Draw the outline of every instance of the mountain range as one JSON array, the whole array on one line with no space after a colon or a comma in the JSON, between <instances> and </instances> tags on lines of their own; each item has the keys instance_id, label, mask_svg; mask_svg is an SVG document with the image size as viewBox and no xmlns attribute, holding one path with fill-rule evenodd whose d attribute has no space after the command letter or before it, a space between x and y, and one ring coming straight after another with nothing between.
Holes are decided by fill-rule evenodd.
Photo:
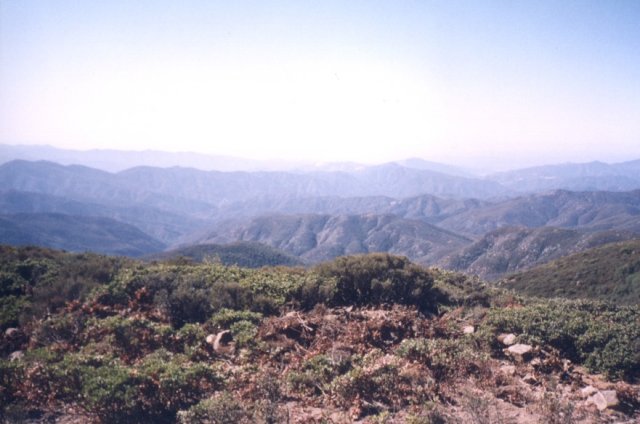
<instances>
[{"instance_id":1,"label":"mountain range","mask_svg":"<svg viewBox=\"0 0 640 424\"><path fill-rule=\"evenodd\" d=\"M467 271L490 279L529 268L556 258L610 242L640 237L640 160L608 165L603 163L554 165L479 177L458 168L417 159L372 166L347 164L297 171L209 171L180 167L166 168L139 166L114 173L82 165L63 165L48 161L13 160L0 165L0 243L20 244L31 243L71 250L94 250L105 253L139 256L196 244L224 244L242 241L260 243L310 264L346 254L383 251L404 255L420 263ZM570 190L595 180L593 187L606 187L611 190ZM97 244L95 234L104 234L107 242ZM136 233L140 243L130 238Z\"/></svg>"},{"instance_id":2,"label":"mountain range","mask_svg":"<svg viewBox=\"0 0 640 424\"><path fill-rule=\"evenodd\" d=\"M29 214L0 215L0 239L2 243L16 245L29 245L52 246L71 251L93 251L116 255L131 256L135 257L144 255L148 252L164 249L166 246L135 227L112 219L88 216L76 216L52 213L33 213Z\"/></svg>"},{"instance_id":3,"label":"mountain range","mask_svg":"<svg viewBox=\"0 0 640 424\"><path fill-rule=\"evenodd\" d=\"M470 240L419 220L412 220L400 218L394 215L280 215L262 216L234 224L228 223L218 226L216 230L195 240L195 244L210 243L229 243L237 240L258 242L272 246L311 262L325 261L339 256L375 252L387 252L407 256L424 263L432 263L449 253L466 245Z\"/></svg>"}]
</instances>

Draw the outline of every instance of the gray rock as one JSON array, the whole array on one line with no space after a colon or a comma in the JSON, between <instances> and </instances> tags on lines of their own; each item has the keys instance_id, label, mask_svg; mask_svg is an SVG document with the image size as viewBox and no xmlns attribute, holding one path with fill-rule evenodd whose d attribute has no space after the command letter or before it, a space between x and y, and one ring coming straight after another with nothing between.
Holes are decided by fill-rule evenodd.
<instances>
[{"instance_id":1,"label":"gray rock","mask_svg":"<svg viewBox=\"0 0 640 424\"><path fill-rule=\"evenodd\" d=\"M590 403L596 405L597 409L603 412L605 409L612 408L618 405L619 401L615 390L603 390L596 393L588 398L587 403Z\"/></svg>"},{"instance_id":2,"label":"gray rock","mask_svg":"<svg viewBox=\"0 0 640 424\"><path fill-rule=\"evenodd\" d=\"M17 361L22 359L24 357L24 353L22 351L18 350L13 352L9 355L9 360L13 362L13 361Z\"/></svg>"},{"instance_id":3,"label":"gray rock","mask_svg":"<svg viewBox=\"0 0 640 424\"><path fill-rule=\"evenodd\" d=\"M588 397L593 395L599 391L591 385L588 385L580 390L580 394L582 397L583 398L588 398Z\"/></svg>"},{"instance_id":4,"label":"gray rock","mask_svg":"<svg viewBox=\"0 0 640 424\"><path fill-rule=\"evenodd\" d=\"M215 334L211 334L207 335L206 340L205 338L206 343L213 346L216 336Z\"/></svg>"},{"instance_id":5,"label":"gray rock","mask_svg":"<svg viewBox=\"0 0 640 424\"><path fill-rule=\"evenodd\" d=\"M513 334L507 334L503 340L503 344L507 346L510 346L515 344L516 342L516 336Z\"/></svg>"},{"instance_id":6,"label":"gray rock","mask_svg":"<svg viewBox=\"0 0 640 424\"><path fill-rule=\"evenodd\" d=\"M507 354L511 356L518 361L523 362L529 359L532 354L533 347L529 345L525 344L516 344L511 346L506 349Z\"/></svg>"},{"instance_id":7,"label":"gray rock","mask_svg":"<svg viewBox=\"0 0 640 424\"><path fill-rule=\"evenodd\" d=\"M533 385L537 384L538 382L537 378L532 374L530 372L523 377L523 381L528 384Z\"/></svg>"},{"instance_id":8,"label":"gray rock","mask_svg":"<svg viewBox=\"0 0 640 424\"><path fill-rule=\"evenodd\" d=\"M233 338L232 333L228 330L224 330L219 333L215 336L215 340L213 342L213 349L218 353L226 353L227 349L226 349L228 345L232 342Z\"/></svg>"},{"instance_id":9,"label":"gray rock","mask_svg":"<svg viewBox=\"0 0 640 424\"><path fill-rule=\"evenodd\" d=\"M463 328L462 330L464 334L472 334L476 331L475 330L474 326L469 325L464 327Z\"/></svg>"},{"instance_id":10,"label":"gray rock","mask_svg":"<svg viewBox=\"0 0 640 424\"><path fill-rule=\"evenodd\" d=\"M510 333L508 334L504 333L502 334L501 334L497 337L498 341L506 346L510 346L516 343L516 337L514 334Z\"/></svg>"},{"instance_id":11,"label":"gray rock","mask_svg":"<svg viewBox=\"0 0 640 424\"><path fill-rule=\"evenodd\" d=\"M505 374L510 376L514 376L516 373L516 367L513 365L502 365L500 368L501 371Z\"/></svg>"},{"instance_id":12,"label":"gray rock","mask_svg":"<svg viewBox=\"0 0 640 424\"><path fill-rule=\"evenodd\" d=\"M16 328L7 328L5 331L5 335L7 338L11 338L15 337L19 334L19 330Z\"/></svg>"}]
</instances>

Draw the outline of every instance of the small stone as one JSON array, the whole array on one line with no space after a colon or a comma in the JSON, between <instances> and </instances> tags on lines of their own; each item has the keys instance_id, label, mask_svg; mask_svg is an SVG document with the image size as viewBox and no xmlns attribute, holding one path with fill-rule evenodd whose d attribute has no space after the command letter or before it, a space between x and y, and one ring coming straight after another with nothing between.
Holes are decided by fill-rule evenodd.
<instances>
[{"instance_id":1,"label":"small stone","mask_svg":"<svg viewBox=\"0 0 640 424\"><path fill-rule=\"evenodd\" d=\"M24 353L22 351L18 350L13 352L9 355L9 360L13 362L13 361L17 361L23 358L24 357Z\"/></svg>"},{"instance_id":2,"label":"small stone","mask_svg":"<svg viewBox=\"0 0 640 424\"><path fill-rule=\"evenodd\" d=\"M213 345L216 337L216 335L212 334L207 335L207 336L205 340L207 344Z\"/></svg>"},{"instance_id":3,"label":"small stone","mask_svg":"<svg viewBox=\"0 0 640 424\"><path fill-rule=\"evenodd\" d=\"M542 360L539 358L535 358L529 363L534 367L538 367L542 365Z\"/></svg>"},{"instance_id":4,"label":"small stone","mask_svg":"<svg viewBox=\"0 0 640 424\"><path fill-rule=\"evenodd\" d=\"M514 334L510 333L509 334L503 333L504 334L500 334L497 338L499 342L507 346L510 346L516 343L516 337Z\"/></svg>"},{"instance_id":5,"label":"small stone","mask_svg":"<svg viewBox=\"0 0 640 424\"><path fill-rule=\"evenodd\" d=\"M604 411L605 409L614 407L618 405L619 401L615 390L605 390L603 391L599 391L595 394L588 398L587 402L595 405L599 411Z\"/></svg>"},{"instance_id":6,"label":"small stone","mask_svg":"<svg viewBox=\"0 0 640 424\"><path fill-rule=\"evenodd\" d=\"M18 335L19 331L17 328L7 328L5 332L5 336L8 338L12 338Z\"/></svg>"},{"instance_id":7,"label":"small stone","mask_svg":"<svg viewBox=\"0 0 640 424\"><path fill-rule=\"evenodd\" d=\"M500 367L500 370L505 374L510 376L514 376L516 373L516 367L513 365L504 365Z\"/></svg>"},{"instance_id":8,"label":"small stone","mask_svg":"<svg viewBox=\"0 0 640 424\"><path fill-rule=\"evenodd\" d=\"M580 394L582 398L587 398L598 392L598 390L592 386L590 385L588 385L580 390Z\"/></svg>"},{"instance_id":9,"label":"small stone","mask_svg":"<svg viewBox=\"0 0 640 424\"><path fill-rule=\"evenodd\" d=\"M475 327L470 325L466 326L464 326L463 329L462 328L464 334L473 334L475 331Z\"/></svg>"},{"instance_id":10,"label":"small stone","mask_svg":"<svg viewBox=\"0 0 640 424\"><path fill-rule=\"evenodd\" d=\"M526 361L531 355L533 349L532 346L525 344L515 344L506 349L507 354L511 355L515 359L521 362Z\"/></svg>"},{"instance_id":11,"label":"small stone","mask_svg":"<svg viewBox=\"0 0 640 424\"><path fill-rule=\"evenodd\" d=\"M535 377L535 376L530 373L528 373L523 377L523 381L526 383L533 385L538 383L538 381Z\"/></svg>"},{"instance_id":12,"label":"small stone","mask_svg":"<svg viewBox=\"0 0 640 424\"><path fill-rule=\"evenodd\" d=\"M221 353L228 344L233 340L233 336L229 330L224 330L217 334L213 343L213 348L217 353Z\"/></svg>"},{"instance_id":13,"label":"small stone","mask_svg":"<svg viewBox=\"0 0 640 424\"><path fill-rule=\"evenodd\" d=\"M516 336L513 334L508 334L503 340L503 344L507 346L510 346L515 344L516 342Z\"/></svg>"}]
</instances>

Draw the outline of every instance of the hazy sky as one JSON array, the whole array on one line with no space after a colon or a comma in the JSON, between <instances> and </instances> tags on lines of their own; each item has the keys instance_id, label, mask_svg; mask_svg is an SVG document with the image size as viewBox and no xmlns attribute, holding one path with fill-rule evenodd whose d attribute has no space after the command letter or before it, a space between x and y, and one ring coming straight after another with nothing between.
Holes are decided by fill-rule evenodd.
<instances>
[{"instance_id":1,"label":"hazy sky","mask_svg":"<svg viewBox=\"0 0 640 424\"><path fill-rule=\"evenodd\" d=\"M413 156L470 166L531 164L545 162L600 160L617 161L640 158L640 0L468 1L238 1L133 1L1 0L0 5L0 144L48 144L68 148L151 149L201 152L259 158L377 162Z\"/></svg>"}]
</instances>

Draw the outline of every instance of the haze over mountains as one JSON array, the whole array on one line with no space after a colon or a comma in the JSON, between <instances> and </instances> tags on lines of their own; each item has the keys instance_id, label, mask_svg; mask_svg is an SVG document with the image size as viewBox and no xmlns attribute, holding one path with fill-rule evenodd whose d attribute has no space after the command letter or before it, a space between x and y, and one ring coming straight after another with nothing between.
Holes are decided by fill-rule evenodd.
<instances>
[{"instance_id":1,"label":"haze over mountains","mask_svg":"<svg viewBox=\"0 0 640 424\"><path fill-rule=\"evenodd\" d=\"M141 164L172 165L198 160L217 168L216 160L163 153L80 152L27 148L22 152L15 146L0 146L0 225L0 243L42 245L80 251L84 250L140 256L195 244L257 242L275 248L283 255L293 256L308 264L346 254L383 251L404 255L420 263L458 269L493 278L606 243L640 237L640 160L614 164L599 163L554 165L500 173L480 177L460 168L416 159L378 165L332 164L308 168L247 171L252 164L245 162L243 171L206 170L183 167L136 166ZM51 153L50 161L13 160L26 152L32 155ZM121 169L113 173L93 167L101 157L103 169ZM228 160L227 169L237 166Z\"/></svg>"}]
</instances>

